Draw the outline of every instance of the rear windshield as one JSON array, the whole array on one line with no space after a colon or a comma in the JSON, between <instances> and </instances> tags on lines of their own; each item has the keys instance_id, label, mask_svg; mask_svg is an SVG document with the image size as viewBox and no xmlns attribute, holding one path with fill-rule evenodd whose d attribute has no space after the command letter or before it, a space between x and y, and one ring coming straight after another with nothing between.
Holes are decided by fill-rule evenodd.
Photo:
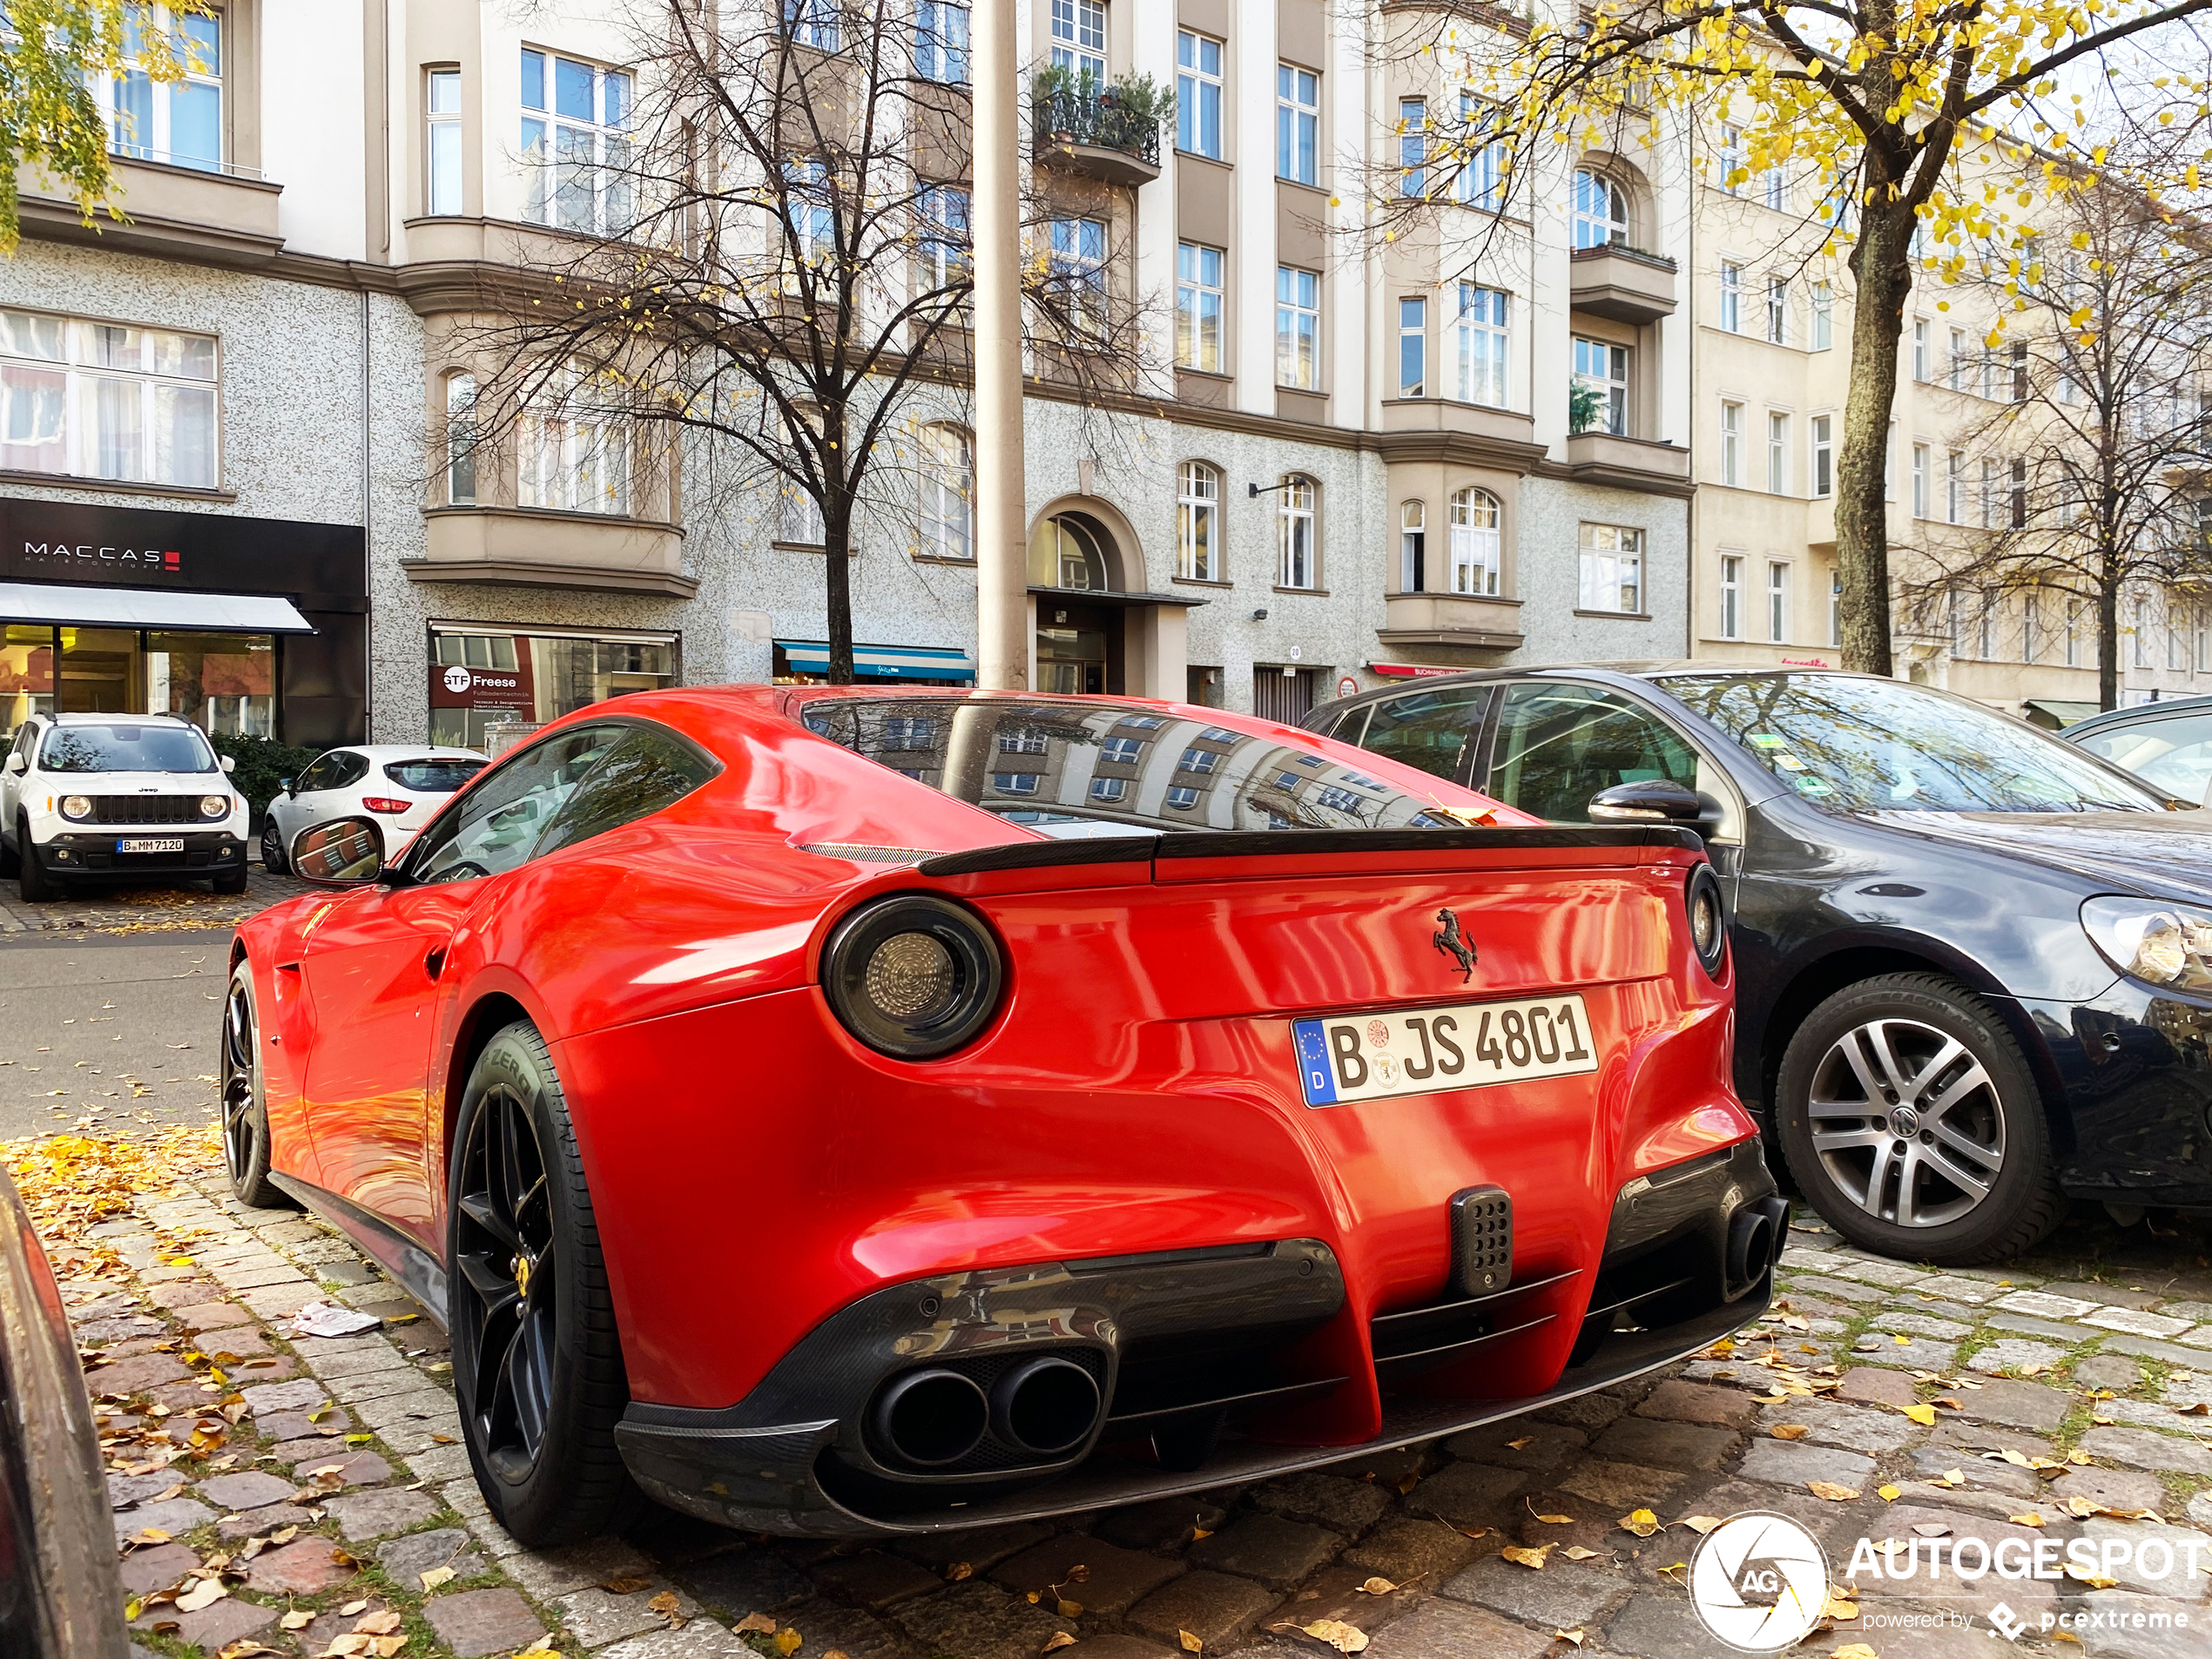
<instances>
[{"instance_id":1,"label":"rear windshield","mask_svg":"<svg viewBox=\"0 0 2212 1659\"><path fill-rule=\"evenodd\" d=\"M217 760L206 740L195 727L118 722L110 724L76 724L51 728L44 741L38 764L45 771L76 773L127 772L204 773L217 771Z\"/></svg>"},{"instance_id":2,"label":"rear windshield","mask_svg":"<svg viewBox=\"0 0 2212 1659\"><path fill-rule=\"evenodd\" d=\"M388 763L383 769L386 778L411 792L451 793L489 764L486 760L426 759Z\"/></svg>"},{"instance_id":3,"label":"rear windshield","mask_svg":"<svg viewBox=\"0 0 2212 1659\"><path fill-rule=\"evenodd\" d=\"M1072 838L1162 831L1454 827L1460 821L1432 799L1420 798L1299 745L1135 705L1103 701L1030 705L992 699L910 698L880 701L817 700L802 710L808 729L916 781L1047 835Z\"/></svg>"}]
</instances>

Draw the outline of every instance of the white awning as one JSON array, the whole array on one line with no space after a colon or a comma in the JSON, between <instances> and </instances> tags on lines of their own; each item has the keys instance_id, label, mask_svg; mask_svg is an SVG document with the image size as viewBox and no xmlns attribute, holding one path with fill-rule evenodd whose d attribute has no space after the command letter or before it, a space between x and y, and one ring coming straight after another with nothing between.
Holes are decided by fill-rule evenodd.
<instances>
[{"instance_id":1,"label":"white awning","mask_svg":"<svg viewBox=\"0 0 2212 1659\"><path fill-rule=\"evenodd\" d=\"M281 597L143 589L121 589L62 584L0 583L0 622L25 622L249 633L312 633L315 631L290 602Z\"/></svg>"}]
</instances>

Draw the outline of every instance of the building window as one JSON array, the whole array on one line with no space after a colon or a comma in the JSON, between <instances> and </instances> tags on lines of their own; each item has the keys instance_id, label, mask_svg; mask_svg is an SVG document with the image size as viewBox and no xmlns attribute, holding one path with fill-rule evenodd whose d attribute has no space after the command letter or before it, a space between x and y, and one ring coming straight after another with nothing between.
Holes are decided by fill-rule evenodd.
<instances>
[{"instance_id":1,"label":"building window","mask_svg":"<svg viewBox=\"0 0 2212 1659\"><path fill-rule=\"evenodd\" d=\"M1979 354L1979 395L1986 401L1995 401L1997 397L2000 368L1993 351L1986 350Z\"/></svg>"},{"instance_id":2,"label":"building window","mask_svg":"<svg viewBox=\"0 0 2212 1659\"><path fill-rule=\"evenodd\" d=\"M1215 772L1222 758L1222 752L1190 746L1184 749L1177 763L1177 772L1196 775L1210 775ZM1216 738L1217 728L1201 734L1202 738ZM1220 733L1220 738L1225 740L1229 734Z\"/></svg>"},{"instance_id":3,"label":"building window","mask_svg":"<svg viewBox=\"0 0 2212 1659\"><path fill-rule=\"evenodd\" d=\"M1507 295L1504 292L1461 282L1457 330L1458 388L1460 401L1500 408L1507 407Z\"/></svg>"},{"instance_id":4,"label":"building window","mask_svg":"<svg viewBox=\"0 0 2212 1659\"><path fill-rule=\"evenodd\" d=\"M1925 320L1916 320L1912 326L1912 377L1915 381L1925 383L1930 378L1930 324Z\"/></svg>"},{"instance_id":5,"label":"building window","mask_svg":"<svg viewBox=\"0 0 2212 1659\"><path fill-rule=\"evenodd\" d=\"M785 162L784 229L791 257L795 263L821 270L834 255L837 226L825 165L819 160L799 159ZM796 293L795 273L786 276Z\"/></svg>"},{"instance_id":6,"label":"building window","mask_svg":"<svg viewBox=\"0 0 2212 1659\"><path fill-rule=\"evenodd\" d=\"M1080 218L1054 219L1049 226L1052 287L1061 296L1071 327L1079 334L1096 335L1103 333L1106 322L1106 225L1101 220Z\"/></svg>"},{"instance_id":7,"label":"building window","mask_svg":"<svg viewBox=\"0 0 2212 1659\"><path fill-rule=\"evenodd\" d=\"M1142 756L1143 739L1121 737L1108 738L1102 744L1099 759L1103 763L1129 765L1136 765Z\"/></svg>"},{"instance_id":8,"label":"building window","mask_svg":"<svg viewBox=\"0 0 2212 1659\"><path fill-rule=\"evenodd\" d=\"M1790 638L1790 584L1791 567L1787 562L1771 561L1768 571L1767 621L1770 643L1786 644Z\"/></svg>"},{"instance_id":9,"label":"building window","mask_svg":"<svg viewBox=\"0 0 2212 1659\"><path fill-rule=\"evenodd\" d=\"M2193 612L2193 633L2194 637L2193 672L2202 673L2212 671L2212 616L2200 607Z\"/></svg>"},{"instance_id":10,"label":"building window","mask_svg":"<svg viewBox=\"0 0 2212 1659\"><path fill-rule=\"evenodd\" d=\"M1278 80L1277 167L1278 178L1310 185L1318 184L1318 74L1287 64L1279 64Z\"/></svg>"},{"instance_id":11,"label":"building window","mask_svg":"<svg viewBox=\"0 0 2212 1659\"><path fill-rule=\"evenodd\" d=\"M1833 484L1832 416L1820 414L1811 418L1811 496L1816 498L1824 498L1831 496Z\"/></svg>"},{"instance_id":12,"label":"building window","mask_svg":"<svg viewBox=\"0 0 2212 1659\"><path fill-rule=\"evenodd\" d=\"M919 529L921 553L929 556L966 561L974 557L972 506L974 467L973 448L967 432L945 422L923 425L919 435L921 472Z\"/></svg>"},{"instance_id":13,"label":"building window","mask_svg":"<svg viewBox=\"0 0 2212 1659\"><path fill-rule=\"evenodd\" d=\"M1723 400L1721 405L1721 482L1728 487L1740 487L1743 482L1743 405L1739 401Z\"/></svg>"},{"instance_id":14,"label":"building window","mask_svg":"<svg viewBox=\"0 0 2212 1659\"><path fill-rule=\"evenodd\" d=\"M1424 297L1401 298L1399 306L1399 397L1414 400L1425 396L1425 378L1426 333L1426 307Z\"/></svg>"},{"instance_id":15,"label":"building window","mask_svg":"<svg viewBox=\"0 0 2212 1659\"><path fill-rule=\"evenodd\" d=\"M1493 130L1497 120L1496 105L1471 93L1461 94L1460 109L1465 157L1459 177L1458 193L1461 203L1487 212L1502 211L1506 185L1507 147L1503 140L1482 141L1485 132Z\"/></svg>"},{"instance_id":16,"label":"building window","mask_svg":"<svg viewBox=\"0 0 2212 1659\"><path fill-rule=\"evenodd\" d=\"M462 211L462 172L461 73L456 68L429 71L426 88L426 212L432 216L457 215Z\"/></svg>"},{"instance_id":17,"label":"building window","mask_svg":"<svg viewBox=\"0 0 2212 1659\"><path fill-rule=\"evenodd\" d=\"M2029 395L2029 349L2026 341L2014 341L2011 347L2011 376L2010 398L2014 404L2027 401Z\"/></svg>"},{"instance_id":18,"label":"building window","mask_svg":"<svg viewBox=\"0 0 2212 1659\"><path fill-rule=\"evenodd\" d=\"M1766 488L1770 494L1782 495L1789 492L1789 415L1770 411L1767 417L1767 448Z\"/></svg>"},{"instance_id":19,"label":"building window","mask_svg":"<svg viewBox=\"0 0 2212 1659\"><path fill-rule=\"evenodd\" d=\"M1785 278L1770 277L1765 281L1765 337L1770 343L1783 344L1785 340L1787 305L1787 285Z\"/></svg>"},{"instance_id":20,"label":"building window","mask_svg":"<svg viewBox=\"0 0 2212 1659\"><path fill-rule=\"evenodd\" d=\"M625 131L631 110L633 82L629 73L525 47L521 53L521 147L525 174L525 217L532 221L587 233L620 233L631 224L630 144ZM836 24L824 0L806 0L819 5L833 36Z\"/></svg>"},{"instance_id":21,"label":"building window","mask_svg":"<svg viewBox=\"0 0 2212 1659\"><path fill-rule=\"evenodd\" d=\"M1186 810L1195 807L1198 799L1198 790L1188 786L1172 786L1166 791L1165 804L1170 808Z\"/></svg>"},{"instance_id":22,"label":"building window","mask_svg":"<svg viewBox=\"0 0 2212 1659\"><path fill-rule=\"evenodd\" d=\"M580 374L565 369L550 376L531 397L517 419L518 501L521 506L625 516L629 510L630 472L626 424L610 412L593 407L590 381ZM817 507L813 541L822 540Z\"/></svg>"},{"instance_id":23,"label":"building window","mask_svg":"<svg viewBox=\"0 0 2212 1659\"><path fill-rule=\"evenodd\" d=\"M1220 488L1220 475L1211 465L1191 460L1178 468L1178 576L1188 580L1213 581L1221 579L1217 546Z\"/></svg>"},{"instance_id":24,"label":"building window","mask_svg":"<svg viewBox=\"0 0 2212 1659\"><path fill-rule=\"evenodd\" d=\"M1744 558L1737 555L1723 555L1720 561L1720 634L1724 640L1742 639L1742 590Z\"/></svg>"},{"instance_id":25,"label":"building window","mask_svg":"<svg viewBox=\"0 0 2212 1659\"><path fill-rule=\"evenodd\" d=\"M1184 152L1216 159L1222 158L1221 107L1222 100L1223 42L1184 30L1178 32L1177 98L1177 147Z\"/></svg>"},{"instance_id":26,"label":"building window","mask_svg":"<svg viewBox=\"0 0 2212 1659\"><path fill-rule=\"evenodd\" d=\"M1425 98L1402 98L1398 108L1399 193L1407 198L1425 199L1427 188L1426 168L1428 157L1427 107Z\"/></svg>"},{"instance_id":27,"label":"building window","mask_svg":"<svg viewBox=\"0 0 2212 1659\"><path fill-rule=\"evenodd\" d=\"M2165 612L2166 667L2170 671L2180 671L2182 667L2182 631L2177 621L2177 612L2169 600Z\"/></svg>"},{"instance_id":28,"label":"building window","mask_svg":"<svg viewBox=\"0 0 2212 1659\"><path fill-rule=\"evenodd\" d=\"M1318 586L1316 531L1316 487L1310 479L1294 475L1285 479L1278 492L1278 585L1284 588L1310 590Z\"/></svg>"},{"instance_id":29,"label":"building window","mask_svg":"<svg viewBox=\"0 0 2212 1659\"><path fill-rule=\"evenodd\" d=\"M213 336L84 320L23 311L0 310L0 469L213 489L218 483L218 352Z\"/></svg>"},{"instance_id":30,"label":"building window","mask_svg":"<svg viewBox=\"0 0 2212 1659\"><path fill-rule=\"evenodd\" d=\"M1742 333L1743 271L1740 265L1723 261L1720 267L1720 327L1732 333Z\"/></svg>"},{"instance_id":31,"label":"building window","mask_svg":"<svg viewBox=\"0 0 2212 1659\"><path fill-rule=\"evenodd\" d=\"M1407 501L1401 505L1400 567L1400 592L1411 593L1423 591L1426 587L1425 554L1425 504L1419 501Z\"/></svg>"},{"instance_id":32,"label":"building window","mask_svg":"<svg viewBox=\"0 0 2212 1659\"><path fill-rule=\"evenodd\" d=\"M132 4L122 8L124 71L95 84L91 90L110 126L110 148L119 156L212 172L223 170L221 14L199 15L175 12L169 6ZM156 81L139 64L148 32L166 36L182 78L169 82Z\"/></svg>"},{"instance_id":33,"label":"building window","mask_svg":"<svg viewBox=\"0 0 2212 1659\"><path fill-rule=\"evenodd\" d=\"M2067 666L2079 666L2079 622L2080 601L2070 597L2065 603L2062 617L2063 658Z\"/></svg>"},{"instance_id":34,"label":"building window","mask_svg":"<svg viewBox=\"0 0 2212 1659\"><path fill-rule=\"evenodd\" d=\"M1948 331L1947 378L1949 388L1955 392L1964 391L1968 360L1966 334L1961 329L1952 328Z\"/></svg>"},{"instance_id":35,"label":"building window","mask_svg":"<svg viewBox=\"0 0 2212 1659\"><path fill-rule=\"evenodd\" d=\"M1310 391L1318 388L1318 274L1315 273L1282 266L1278 267L1276 327L1276 364L1278 386Z\"/></svg>"},{"instance_id":36,"label":"building window","mask_svg":"<svg viewBox=\"0 0 2212 1659\"><path fill-rule=\"evenodd\" d=\"M1965 485L1965 458L1962 452L1952 449L1946 455L1946 521L1955 526L1962 523L1963 498Z\"/></svg>"},{"instance_id":37,"label":"building window","mask_svg":"<svg viewBox=\"0 0 2212 1659\"><path fill-rule=\"evenodd\" d=\"M1787 211L1787 190L1785 175L1783 167L1778 164L1770 165L1764 170L1763 192L1765 206L1777 211Z\"/></svg>"},{"instance_id":38,"label":"building window","mask_svg":"<svg viewBox=\"0 0 2212 1659\"><path fill-rule=\"evenodd\" d=\"M1088 76L1094 84L1103 84L1107 77L1107 10L1103 0L1052 0L1050 24L1052 64L1081 79Z\"/></svg>"},{"instance_id":39,"label":"building window","mask_svg":"<svg viewBox=\"0 0 2212 1659\"><path fill-rule=\"evenodd\" d=\"M1833 294L1831 286L1826 281L1817 281L1812 286L1811 349L1817 351L1831 350L1833 341Z\"/></svg>"},{"instance_id":40,"label":"building window","mask_svg":"<svg viewBox=\"0 0 2212 1659\"><path fill-rule=\"evenodd\" d=\"M1984 458L1979 464L1979 516L1980 527L1984 529L1994 528L1997 521L1998 507L1998 468L1994 459Z\"/></svg>"},{"instance_id":41,"label":"building window","mask_svg":"<svg viewBox=\"0 0 2212 1659\"><path fill-rule=\"evenodd\" d=\"M1925 443L1915 443L1912 448L1912 515L1915 519L1923 519L1928 516L1928 470L1930 460L1930 448Z\"/></svg>"},{"instance_id":42,"label":"building window","mask_svg":"<svg viewBox=\"0 0 2212 1659\"><path fill-rule=\"evenodd\" d=\"M969 78L970 8L966 5L948 3L946 0L918 0L916 13L916 73L923 80L947 84L966 84Z\"/></svg>"},{"instance_id":43,"label":"building window","mask_svg":"<svg viewBox=\"0 0 2212 1659\"><path fill-rule=\"evenodd\" d=\"M1584 523L1580 528L1580 608L1586 610L1640 614L1642 610L1641 557L1642 531L1636 529Z\"/></svg>"},{"instance_id":44,"label":"building window","mask_svg":"<svg viewBox=\"0 0 2212 1659\"><path fill-rule=\"evenodd\" d=\"M1578 336L1572 339L1575 381L1597 394L1596 419L1588 425L1619 436L1628 435L1629 348L1611 342Z\"/></svg>"},{"instance_id":45,"label":"building window","mask_svg":"<svg viewBox=\"0 0 2212 1659\"><path fill-rule=\"evenodd\" d=\"M1216 373L1223 371L1224 265L1225 255L1222 250L1184 241L1177 248L1177 362L1181 367Z\"/></svg>"},{"instance_id":46,"label":"building window","mask_svg":"<svg viewBox=\"0 0 2212 1659\"><path fill-rule=\"evenodd\" d=\"M476 501L476 486L475 408L477 387L472 374L457 373L446 376L446 494L448 505L471 505Z\"/></svg>"},{"instance_id":47,"label":"building window","mask_svg":"<svg viewBox=\"0 0 2212 1659\"><path fill-rule=\"evenodd\" d=\"M999 793L1013 795L1033 795L1037 792L1041 774L1017 772L1014 773L993 773L991 777L991 789Z\"/></svg>"},{"instance_id":48,"label":"building window","mask_svg":"<svg viewBox=\"0 0 2212 1659\"><path fill-rule=\"evenodd\" d=\"M1456 594L1495 597L1501 591L1501 507L1496 497L1480 489L1462 489L1449 498L1450 526L1451 590Z\"/></svg>"},{"instance_id":49,"label":"building window","mask_svg":"<svg viewBox=\"0 0 2212 1659\"><path fill-rule=\"evenodd\" d=\"M1720 152L1722 188L1731 195L1738 193L1737 186L1748 174L1743 130L1739 125L1724 122L1721 128Z\"/></svg>"},{"instance_id":50,"label":"building window","mask_svg":"<svg viewBox=\"0 0 2212 1659\"><path fill-rule=\"evenodd\" d=\"M1831 573L1828 598L1828 644L1832 648L1841 647L1842 640L1842 616L1843 581L1839 569Z\"/></svg>"},{"instance_id":51,"label":"building window","mask_svg":"<svg viewBox=\"0 0 2212 1659\"><path fill-rule=\"evenodd\" d=\"M2007 517L2009 527L2014 529L2026 529L2027 523L2027 464L2025 458L2014 458L2010 462Z\"/></svg>"},{"instance_id":52,"label":"building window","mask_svg":"<svg viewBox=\"0 0 2212 1659\"><path fill-rule=\"evenodd\" d=\"M968 285L973 273L970 232L970 192L966 188L948 184L921 186L917 199L922 234L921 266L925 292L943 294Z\"/></svg>"},{"instance_id":53,"label":"building window","mask_svg":"<svg viewBox=\"0 0 2212 1659\"><path fill-rule=\"evenodd\" d=\"M837 52L840 44L839 18L835 0L780 0L784 32L792 42L826 52Z\"/></svg>"},{"instance_id":54,"label":"building window","mask_svg":"<svg viewBox=\"0 0 2212 1659\"><path fill-rule=\"evenodd\" d=\"M1574 177L1573 228L1574 247L1581 249L1629 243L1630 237L1627 189L1617 181L1593 169L1580 169Z\"/></svg>"},{"instance_id":55,"label":"building window","mask_svg":"<svg viewBox=\"0 0 2212 1659\"><path fill-rule=\"evenodd\" d=\"M1977 655L1981 661L1994 660L1995 617L1992 596L1986 590L1979 595L1977 616Z\"/></svg>"}]
</instances>

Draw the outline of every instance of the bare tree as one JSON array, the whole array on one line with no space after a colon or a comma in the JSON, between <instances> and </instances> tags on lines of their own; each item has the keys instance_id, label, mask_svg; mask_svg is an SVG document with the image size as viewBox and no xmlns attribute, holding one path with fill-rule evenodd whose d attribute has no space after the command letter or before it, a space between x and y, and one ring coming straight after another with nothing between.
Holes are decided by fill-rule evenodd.
<instances>
[{"instance_id":1,"label":"bare tree","mask_svg":"<svg viewBox=\"0 0 2212 1659\"><path fill-rule=\"evenodd\" d=\"M604 491L628 466L671 471L685 447L735 451L747 481L771 484L825 552L830 681L847 684L853 673L850 558L869 510L893 507L892 478L913 475L892 441L925 390L956 407L969 380L968 192L969 140L964 11L918 0L776 0L765 10L701 8L687 0L639 0L630 19L636 98L624 136L593 160L552 153L522 158L550 235L517 246L516 271L486 287L484 319L453 342L477 377L462 442L487 452L542 446L549 413L565 423L560 441L587 455L581 476ZM1114 187L1042 170L1025 199L1025 321L1033 374L1109 402L1138 390L1146 309L1132 284L1128 213ZM946 481L938 508L968 535L967 479ZM1111 105L1110 88L1077 91Z\"/></svg>"},{"instance_id":2,"label":"bare tree","mask_svg":"<svg viewBox=\"0 0 2212 1659\"><path fill-rule=\"evenodd\" d=\"M2043 597L2094 612L2101 706L2118 705L2121 597L2132 588L2184 589L2212 580L2212 553L2200 515L2212 461L2212 385L2202 350L2212 326L2212 243L2206 228L2118 184L2084 179L2047 207L2044 233L2023 257L1987 249L1975 262L1973 280L2005 301L2025 300L2029 315L1981 364L1983 385L2000 400L1949 435L1972 478L1960 529L1930 519L1900 590L1925 610L1964 593L1986 604L1997 594Z\"/></svg>"}]
</instances>

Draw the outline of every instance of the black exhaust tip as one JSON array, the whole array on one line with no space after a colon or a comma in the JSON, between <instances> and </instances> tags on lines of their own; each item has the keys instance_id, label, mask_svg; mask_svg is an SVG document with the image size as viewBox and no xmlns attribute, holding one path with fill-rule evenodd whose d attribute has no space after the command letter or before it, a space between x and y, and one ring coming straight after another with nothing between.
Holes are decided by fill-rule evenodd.
<instances>
[{"instance_id":1,"label":"black exhaust tip","mask_svg":"<svg viewBox=\"0 0 2212 1659\"><path fill-rule=\"evenodd\" d=\"M998 1438L1018 1449L1042 1457L1060 1456L1077 1447L1090 1435L1098 1420L1102 1401L1097 1383L1087 1369L1066 1359L1049 1356L1030 1359L1007 1371L994 1386L990 1399L990 1423Z\"/></svg>"},{"instance_id":2,"label":"black exhaust tip","mask_svg":"<svg viewBox=\"0 0 2212 1659\"><path fill-rule=\"evenodd\" d=\"M1747 1288L1764 1277L1778 1256L1781 1246L1781 1232L1772 1204L1755 1203L1740 1208L1730 1219L1727 1263L1728 1275L1731 1289Z\"/></svg>"},{"instance_id":3,"label":"black exhaust tip","mask_svg":"<svg viewBox=\"0 0 2212 1659\"><path fill-rule=\"evenodd\" d=\"M980 1386L969 1378L948 1369L934 1368L906 1372L880 1392L871 1414L876 1438L905 1462L921 1467L935 1467L954 1462L976 1449L988 1425L992 1408Z\"/></svg>"}]
</instances>

